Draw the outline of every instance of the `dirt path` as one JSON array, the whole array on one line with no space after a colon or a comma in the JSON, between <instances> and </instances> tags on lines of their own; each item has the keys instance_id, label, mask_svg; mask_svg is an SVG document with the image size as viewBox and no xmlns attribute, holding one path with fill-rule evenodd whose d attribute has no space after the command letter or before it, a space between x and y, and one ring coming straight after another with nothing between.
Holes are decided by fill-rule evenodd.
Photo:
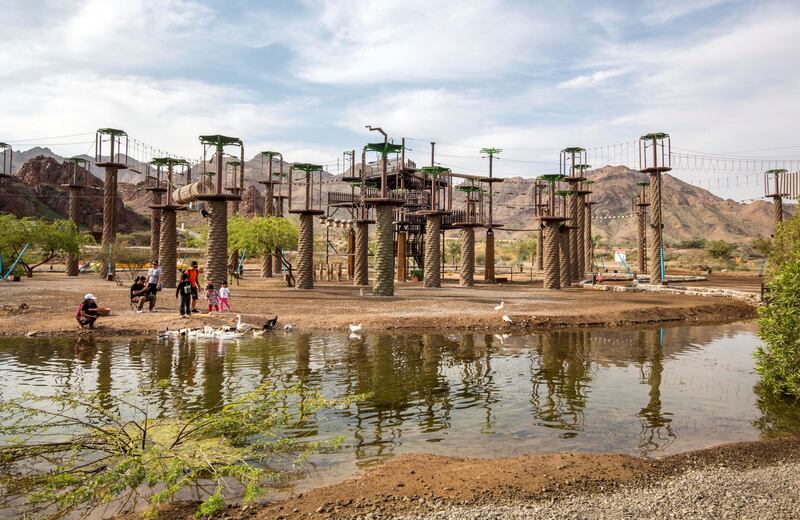
<instances>
[{"instance_id":1,"label":"dirt path","mask_svg":"<svg viewBox=\"0 0 800 520\"><path fill-rule=\"evenodd\" d=\"M280 279L249 278L232 287L233 314L209 316L204 311L189 320L179 319L174 292L167 289L160 293L156 313L136 314L130 310L127 287L104 281L92 274L69 279L61 273L37 273L35 277L18 283L2 282L3 300L0 310L0 335L76 335L80 333L74 318L75 311L85 293L92 292L98 297L98 305L114 309L111 317L99 319L94 335L126 335L149 334L170 328L216 325L233 320L235 313L241 312L245 321L256 324L278 315L280 325L292 323L303 329L343 329L350 323L363 323L365 328L373 330L400 329L494 329L505 328L539 330L569 327L615 326L674 321L713 321L749 318L754 315L754 309L744 303L720 298L601 292L574 288L560 291L544 291L538 283L522 282L499 285L480 285L465 289L449 282L442 289L423 289L419 283L399 284L395 298L369 297L369 288L362 290L346 283L318 282L316 290L302 291L287 288ZM504 313L514 322L510 326L501 320ZM493 309L502 301L506 302L502 312Z\"/></svg>"}]
</instances>

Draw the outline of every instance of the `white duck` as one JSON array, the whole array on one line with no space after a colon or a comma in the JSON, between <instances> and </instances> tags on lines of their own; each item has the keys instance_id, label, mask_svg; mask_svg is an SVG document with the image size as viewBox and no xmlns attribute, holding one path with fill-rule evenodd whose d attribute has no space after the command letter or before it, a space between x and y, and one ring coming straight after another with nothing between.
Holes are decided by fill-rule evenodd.
<instances>
[{"instance_id":1,"label":"white duck","mask_svg":"<svg viewBox=\"0 0 800 520\"><path fill-rule=\"evenodd\" d=\"M502 317L503 321L509 324L513 324L513 322L509 316L507 315L503 315Z\"/></svg>"},{"instance_id":2,"label":"white duck","mask_svg":"<svg viewBox=\"0 0 800 520\"><path fill-rule=\"evenodd\" d=\"M498 305L494 307L494 309L495 311L499 311L503 309L504 307L504 301L500 301L502 302Z\"/></svg>"},{"instance_id":3,"label":"white duck","mask_svg":"<svg viewBox=\"0 0 800 520\"><path fill-rule=\"evenodd\" d=\"M255 327L254 325L242 322L241 318L241 314L237 314L236 319L237 317L236 331L240 333L244 333L252 331Z\"/></svg>"},{"instance_id":4,"label":"white duck","mask_svg":"<svg viewBox=\"0 0 800 520\"><path fill-rule=\"evenodd\" d=\"M359 333L363 331L363 327L362 324L356 324L358 325L350 324L349 327L350 332L355 334Z\"/></svg>"},{"instance_id":5,"label":"white duck","mask_svg":"<svg viewBox=\"0 0 800 520\"><path fill-rule=\"evenodd\" d=\"M295 330L296 329L296 325L290 323L286 323L283 328L285 332L291 332Z\"/></svg>"}]
</instances>

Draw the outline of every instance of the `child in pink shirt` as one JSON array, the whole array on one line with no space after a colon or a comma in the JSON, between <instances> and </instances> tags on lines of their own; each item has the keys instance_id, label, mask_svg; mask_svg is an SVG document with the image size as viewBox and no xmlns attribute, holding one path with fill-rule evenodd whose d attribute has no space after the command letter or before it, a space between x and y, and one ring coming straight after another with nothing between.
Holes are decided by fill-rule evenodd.
<instances>
[{"instance_id":1,"label":"child in pink shirt","mask_svg":"<svg viewBox=\"0 0 800 520\"><path fill-rule=\"evenodd\" d=\"M217 291L214 287L212 283L208 283L206 287L205 293L205 297L208 302L208 312L211 313L213 308L213 311L219 311L219 295Z\"/></svg>"},{"instance_id":2,"label":"child in pink shirt","mask_svg":"<svg viewBox=\"0 0 800 520\"><path fill-rule=\"evenodd\" d=\"M232 310L230 303L230 291L227 282L223 282L219 291L220 311L224 312L227 306L228 311Z\"/></svg>"}]
</instances>

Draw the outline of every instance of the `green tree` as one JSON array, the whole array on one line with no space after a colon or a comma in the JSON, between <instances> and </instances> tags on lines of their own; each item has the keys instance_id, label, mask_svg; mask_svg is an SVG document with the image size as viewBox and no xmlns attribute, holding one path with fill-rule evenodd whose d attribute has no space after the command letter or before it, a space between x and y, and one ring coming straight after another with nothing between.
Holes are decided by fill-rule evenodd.
<instances>
[{"instance_id":1,"label":"green tree","mask_svg":"<svg viewBox=\"0 0 800 520\"><path fill-rule=\"evenodd\" d=\"M733 252L737 249L737 245L721 240L707 242L704 248L706 253L710 255L712 258L729 263L731 261Z\"/></svg>"},{"instance_id":2,"label":"green tree","mask_svg":"<svg viewBox=\"0 0 800 520\"><path fill-rule=\"evenodd\" d=\"M19 218L13 215L3 214L0 218L0 227L3 231L0 235L0 254L5 259L14 259L21 253L27 243L29 248L20 262L28 277L32 277L36 268L60 256L68 254L79 255L82 247L93 242L91 235L79 231L72 221L62 219L49 222L47 220L28 217Z\"/></svg>"},{"instance_id":3,"label":"green tree","mask_svg":"<svg viewBox=\"0 0 800 520\"><path fill-rule=\"evenodd\" d=\"M533 235L529 235L525 238L520 240L514 241L512 247L515 263L520 264L527 260L532 258L533 253L536 249L536 239Z\"/></svg>"},{"instance_id":4,"label":"green tree","mask_svg":"<svg viewBox=\"0 0 800 520\"><path fill-rule=\"evenodd\" d=\"M768 259L768 270L772 278L769 284L769 297L766 305L759 308L759 336L765 343L756 350L756 369L761 376L761 386L767 391L776 396L789 396L800 400L800 215L796 215L779 226L772 241Z\"/></svg>"},{"instance_id":5,"label":"green tree","mask_svg":"<svg viewBox=\"0 0 800 520\"><path fill-rule=\"evenodd\" d=\"M69 390L46 396L27 395L0 402L0 414L4 419L0 433L0 508L27 506L26 514L31 516L62 517L71 514L80 517L88 516L95 509L113 504L120 508L142 499L152 507L172 501L180 491L188 488L205 491L209 496L198 509L198 516L214 516L225 504L225 494L236 481L243 491L242 503L248 504L262 495L266 488L279 485L286 469L302 465L310 454L338 447L344 437L321 441L307 441L292 434L323 408L346 406L362 396L332 401L318 393L299 387L278 388L266 384L227 403L186 417L152 415L158 397L170 383L165 381L140 393L108 394Z\"/></svg>"},{"instance_id":6,"label":"green tree","mask_svg":"<svg viewBox=\"0 0 800 520\"><path fill-rule=\"evenodd\" d=\"M278 217L246 217L233 216L228 223L228 246L229 252L238 251L246 251L249 257L257 257L272 253L287 270L286 282L289 286L293 286L292 266L281 252L285 250L293 250L297 248L299 233L297 226L286 218Z\"/></svg>"},{"instance_id":7,"label":"green tree","mask_svg":"<svg viewBox=\"0 0 800 520\"><path fill-rule=\"evenodd\" d=\"M446 251L449 255L452 263L454 265L457 263L460 256L461 245L460 244L460 240L446 240Z\"/></svg>"}]
</instances>

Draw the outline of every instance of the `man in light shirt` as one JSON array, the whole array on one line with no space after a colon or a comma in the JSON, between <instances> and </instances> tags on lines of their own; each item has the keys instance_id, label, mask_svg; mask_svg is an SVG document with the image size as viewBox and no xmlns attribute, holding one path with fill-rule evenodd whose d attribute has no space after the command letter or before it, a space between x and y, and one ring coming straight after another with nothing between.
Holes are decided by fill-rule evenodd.
<instances>
[{"instance_id":1,"label":"man in light shirt","mask_svg":"<svg viewBox=\"0 0 800 520\"><path fill-rule=\"evenodd\" d=\"M151 264L151 268L148 270L147 277L147 294L150 298L149 303L149 312L155 312L156 296L161 286L161 281L162 271L155 259Z\"/></svg>"}]
</instances>

